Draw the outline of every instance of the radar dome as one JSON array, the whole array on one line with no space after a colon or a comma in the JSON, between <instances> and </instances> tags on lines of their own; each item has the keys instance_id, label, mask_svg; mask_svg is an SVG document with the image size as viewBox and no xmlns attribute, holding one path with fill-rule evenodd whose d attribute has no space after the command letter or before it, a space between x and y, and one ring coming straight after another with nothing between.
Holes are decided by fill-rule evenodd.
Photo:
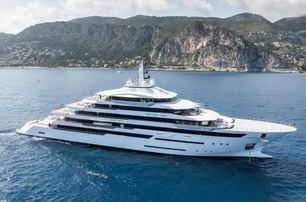
<instances>
[{"instance_id":1,"label":"radar dome","mask_svg":"<svg viewBox=\"0 0 306 202\"><path fill-rule=\"evenodd\" d=\"M147 82L146 81L142 81L141 86L145 87L146 85L147 87Z\"/></svg>"},{"instance_id":2,"label":"radar dome","mask_svg":"<svg viewBox=\"0 0 306 202\"><path fill-rule=\"evenodd\" d=\"M126 83L127 86L131 86L132 85L132 81L129 79Z\"/></svg>"},{"instance_id":3,"label":"radar dome","mask_svg":"<svg viewBox=\"0 0 306 202\"><path fill-rule=\"evenodd\" d=\"M150 85L153 86L155 85L155 80L153 79L150 80Z\"/></svg>"}]
</instances>

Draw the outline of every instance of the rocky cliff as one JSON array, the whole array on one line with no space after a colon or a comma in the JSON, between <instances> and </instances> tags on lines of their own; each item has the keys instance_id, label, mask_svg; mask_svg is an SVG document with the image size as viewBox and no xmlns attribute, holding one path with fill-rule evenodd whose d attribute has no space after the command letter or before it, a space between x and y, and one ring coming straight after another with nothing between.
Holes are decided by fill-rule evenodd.
<instances>
[{"instance_id":1,"label":"rocky cliff","mask_svg":"<svg viewBox=\"0 0 306 202\"><path fill-rule=\"evenodd\" d=\"M159 64L176 65L180 66L185 65L190 65L194 67L208 66L219 67L239 67L237 68L247 67L255 70L259 70L265 67L283 67L287 65L285 62L267 53L261 51L257 48L249 43L234 32L222 28L212 24L197 22L185 27L178 32L173 33L167 37L167 40L159 40L162 38L158 32L154 34L153 38L152 49L150 52L150 57L153 63Z\"/></svg>"}]
</instances>

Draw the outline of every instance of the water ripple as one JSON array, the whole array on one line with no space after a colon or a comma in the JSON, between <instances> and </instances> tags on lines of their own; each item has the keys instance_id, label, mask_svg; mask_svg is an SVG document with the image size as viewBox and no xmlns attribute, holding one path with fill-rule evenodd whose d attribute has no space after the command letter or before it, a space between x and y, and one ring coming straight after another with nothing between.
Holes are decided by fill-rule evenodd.
<instances>
[{"instance_id":1,"label":"water ripple","mask_svg":"<svg viewBox=\"0 0 306 202\"><path fill-rule=\"evenodd\" d=\"M15 129L20 127L27 121L46 116L58 103L69 103L90 94L90 91L120 87L125 77L125 72L119 75L113 70L62 70L0 70L2 76L0 82L0 100L2 104L0 114L6 114L0 121L0 201L159 201L304 201L306 196L306 126L305 93L301 87L306 86L306 79L302 76L271 74L231 74L164 72L151 72L157 83L162 83L161 75L166 75L168 83L164 85L170 90L178 92L181 96L203 103L223 114L294 122L298 128L297 132L272 143L265 149L266 153L273 155L275 159L252 159L250 164L247 159L219 159L183 157L147 154L73 144L39 138L32 138L16 134ZM179 89L176 83L180 80Z\"/></svg>"}]
</instances>

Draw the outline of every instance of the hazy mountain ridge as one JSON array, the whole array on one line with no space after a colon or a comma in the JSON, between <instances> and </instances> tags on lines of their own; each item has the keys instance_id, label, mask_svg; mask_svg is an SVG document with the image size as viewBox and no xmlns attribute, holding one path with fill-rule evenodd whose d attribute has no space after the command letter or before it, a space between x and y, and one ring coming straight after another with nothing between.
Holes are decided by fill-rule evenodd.
<instances>
[{"instance_id":1,"label":"hazy mountain ridge","mask_svg":"<svg viewBox=\"0 0 306 202\"><path fill-rule=\"evenodd\" d=\"M289 31L295 32L304 31L306 30L306 15L300 17L284 18L279 20L275 22L276 25L285 29Z\"/></svg>"},{"instance_id":2,"label":"hazy mountain ridge","mask_svg":"<svg viewBox=\"0 0 306 202\"><path fill-rule=\"evenodd\" d=\"M152 65L163 66L189 66L195 68L202 68L206 66L219 67L229 67L248 68L255 71L275 67L305 67L306 40L300 33L289 31L277 23L272 23L261 16L254 14L245 13L224 19L218 18L184 17L161 17L137 16L125 19L98 16L76 19L66 22L45 23L32 26L13 36L7 37L3 40L0 33L0 66L90 66L97 67L128 66L135 65L138 58L146 58Z\"/></svg>"},{"instance_id":3,"label":"hazy mountain ridge","mask_svg":"<svg viewBox=\"0 0 306 202\"><path fill-rule=\"evenodd\" d=\"M0 36L0 44L3 43L4 43L8 40L14 35L10 34L2 33L1 31Z\"/></svg>"}]
</instances>

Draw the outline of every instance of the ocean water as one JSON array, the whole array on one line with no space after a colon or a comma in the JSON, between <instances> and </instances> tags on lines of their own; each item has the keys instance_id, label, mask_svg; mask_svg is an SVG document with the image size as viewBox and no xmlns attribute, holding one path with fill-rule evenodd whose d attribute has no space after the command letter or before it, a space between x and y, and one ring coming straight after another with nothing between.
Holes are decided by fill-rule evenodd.
<instances>
[{"instance_id":1,"label":"ocean water","mask_svg":"<svg viewBox=\"0 0 306 202\"><path fill-rule=\"evenodd\" d=\"M22 136L15 133L15 129L20 127L27 121L47 116L59 104L74 102L97 91L113 88L121 87L126 79L135 75L134 71L124 71L120 74L115 70L27 69L1 69L0 74L0 202L15 201L306 201L306 74L218 73L190 72L172 72L152 71L151 75L159 86L178 93L180 97L189 99L205 104L205 107L215 110L225 115L235 117L245 117L294 123L299 131L283 137L267 146L264 152L274 156L274 159L252 159L250 163L244 158L200 158L160 155L110 149L65 143L44 139Z\"/></svg>"}]
</instances>

